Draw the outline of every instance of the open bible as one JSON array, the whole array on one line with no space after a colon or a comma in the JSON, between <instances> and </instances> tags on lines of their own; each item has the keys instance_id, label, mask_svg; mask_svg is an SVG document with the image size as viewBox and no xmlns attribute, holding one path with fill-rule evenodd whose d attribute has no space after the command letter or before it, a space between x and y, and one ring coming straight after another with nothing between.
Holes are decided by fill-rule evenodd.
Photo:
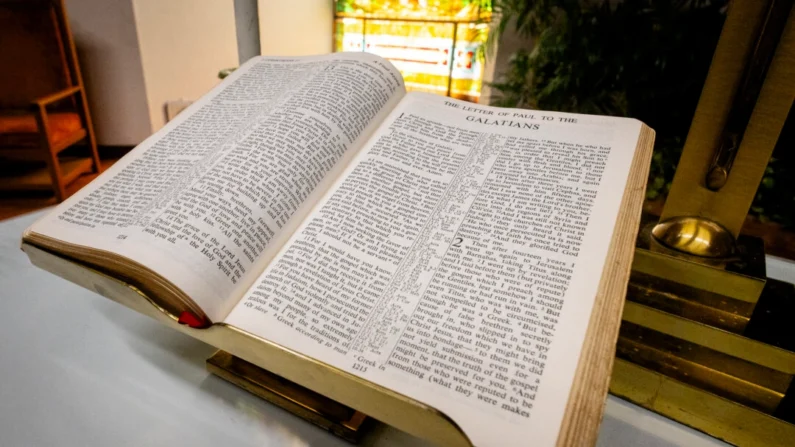
<instances>
[{"instance_id":1,"label":"open bible","mask_svg":"<svg viewBox=\"0 0 795 447\"><path fill-rule=\"evenodd\" d=\"M632 119L488 107L424 93L406 93L401 76L389 62L367 53L343 53L328 56L285 58L260 57L251 60L94 181L36 223L23 235L23 243L100 271L135 287L171 316L198 328L221 323L434 407L454 421L475 445L565 445L594 440L605 398L653 142L654 131Z\"/></svg>"}]
</instances>

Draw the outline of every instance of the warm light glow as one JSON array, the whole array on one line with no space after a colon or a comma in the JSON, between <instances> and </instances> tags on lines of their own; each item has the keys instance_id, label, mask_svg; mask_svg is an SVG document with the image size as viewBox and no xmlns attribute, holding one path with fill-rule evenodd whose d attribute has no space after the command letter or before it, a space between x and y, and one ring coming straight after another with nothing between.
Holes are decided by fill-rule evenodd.
<instances>
[{"instance_id":1,"label":"warm light glow","mask_svg":"<svg viewBox=\"0 0 795 447\"><path fill-rule=\"evenodd\" d=\"M454 1L430 0L352 1L337 0L335 51L363 51L377 54L391 61L402 74L408 90L425 91L475 101L479 100L482 81L483 64L479 54L488 34L488 26L481 21L488 21L491 11L490 2L462 0Z\"/></svg>"}]
</instances>

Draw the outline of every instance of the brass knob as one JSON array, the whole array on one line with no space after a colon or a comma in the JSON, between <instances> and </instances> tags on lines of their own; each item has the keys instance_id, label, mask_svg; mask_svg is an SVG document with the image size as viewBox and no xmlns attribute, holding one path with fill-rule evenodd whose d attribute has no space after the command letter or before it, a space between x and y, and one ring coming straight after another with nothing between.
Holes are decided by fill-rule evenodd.
<instances>
[{"instance_id":1,"label":"brass knob","mask_svg":"<svg viewBox=\"0 0 795 447\"><path fill-rule=\"evenodd\" d=\"M709 219L698 217L675 217L659 223L652 230L652 236L661 244L671 249L696 256L708 258L728 258L734 253L735 243L733 235L721 225Z\"/></svg>"}]
</instances>

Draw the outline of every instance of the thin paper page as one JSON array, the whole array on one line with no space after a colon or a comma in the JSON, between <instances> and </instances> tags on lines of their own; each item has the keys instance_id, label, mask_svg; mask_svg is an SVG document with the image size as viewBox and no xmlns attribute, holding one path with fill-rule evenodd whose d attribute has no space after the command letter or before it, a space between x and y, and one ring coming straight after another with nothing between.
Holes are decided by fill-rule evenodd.
<instances>
[{"instance_id":1,"label":"thin paper page","mask_svg":"<svg viewBox=\"0 0 795 447\"><path fill-rule=\"evenodd\" d=\"M525 445L530 438L538 446L554 445L565 408L641 127L637 120L493 108L413 92L407 95L297 232L227 318L228 323L433 406L453 419L476 445Z\"/></svg>"},{"instance_id":2,"label":"thin paper page","mask_svg":"<svg viewBox=\"0 0 795 447\"><path fill-rule=\"evenodd\" d=\"M223 83L134 150L111 169L32 227L32 231L70 243L105 250L130 258L161 274L192 298L214 322L223 318L333 181L405 91L400 75L389 63L375 56L362 54L343 54L327 56L295 58L254 58Z\"/></svg>"}]
</instances>

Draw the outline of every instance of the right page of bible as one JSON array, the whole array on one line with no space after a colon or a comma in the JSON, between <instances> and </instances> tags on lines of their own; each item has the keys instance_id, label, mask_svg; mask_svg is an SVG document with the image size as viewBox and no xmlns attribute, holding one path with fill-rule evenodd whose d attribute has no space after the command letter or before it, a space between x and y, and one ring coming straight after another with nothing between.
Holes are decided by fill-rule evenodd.
<instances>
[{"instance_id":1,"label":"right page of bible","mask_svg":"<svg viewBox=\"0 0 795 447\"><path fill-rule=\"evenodd\" d=\"M426 94L411 93L403 99L225 321L232 325L433 406L454 420L475 445L513 445L533 440L533 445L555 445L642 124L629 119L486 107Z\"/></svg>"}]
</instances>

